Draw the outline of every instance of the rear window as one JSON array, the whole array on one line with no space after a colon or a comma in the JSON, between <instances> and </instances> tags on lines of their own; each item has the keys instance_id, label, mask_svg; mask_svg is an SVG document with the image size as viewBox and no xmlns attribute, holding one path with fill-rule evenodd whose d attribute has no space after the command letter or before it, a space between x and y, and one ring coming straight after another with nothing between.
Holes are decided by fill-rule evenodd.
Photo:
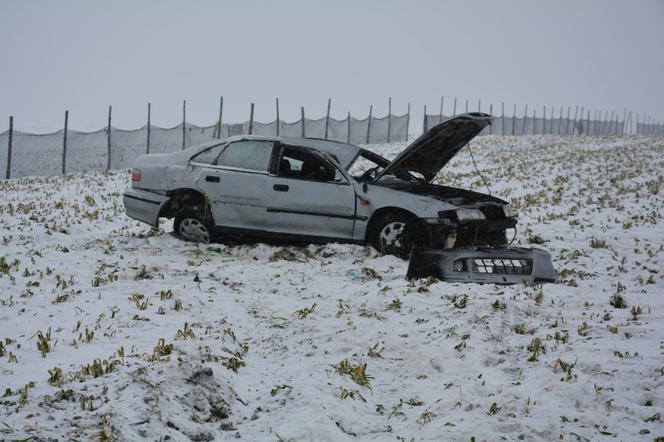
<instances>
[{"instance_id":1,"label":"rear window","mask_svg":"<svg viewBox=\"0 0 664 442\"><path fill-rule=\"evenodd\" d=\"M245 140L229 144L224 150L218 162L219 165L250 170L261 171L266 171L268 170L274 142L270 141L254 140Z\"/></svg>"}]
</instances>

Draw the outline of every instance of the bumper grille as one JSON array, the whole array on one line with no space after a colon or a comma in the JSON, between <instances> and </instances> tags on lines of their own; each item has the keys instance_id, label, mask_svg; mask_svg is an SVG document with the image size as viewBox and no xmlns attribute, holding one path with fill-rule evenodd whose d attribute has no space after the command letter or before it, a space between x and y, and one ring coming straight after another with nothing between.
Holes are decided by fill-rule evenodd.
<instances>
[{"instance_id":1,"label":"bumper grille","mask_svg":"<svg viewBox=\"0 0 664 442\"><path fill-rule=\"evenodd\" d=\"M472 260L472 269L474 273L497 274L505 274L528 275L532 274L532 260L526 259L485 258L476 258Z\"/></svg>"}]
</instances>

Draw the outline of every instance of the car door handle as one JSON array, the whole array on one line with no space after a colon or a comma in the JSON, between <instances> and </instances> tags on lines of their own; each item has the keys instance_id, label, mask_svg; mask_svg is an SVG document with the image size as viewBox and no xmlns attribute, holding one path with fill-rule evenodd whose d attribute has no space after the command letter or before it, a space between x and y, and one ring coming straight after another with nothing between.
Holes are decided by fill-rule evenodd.
<instances>
[{"instance_id":1,"label":"car door handle","mask_svg":"<svg viewBox=\"0 0 664 442\"><path fill-rule=\"evenodd\" d=\"M205 177L205 181L207 182L218 183L220 182L220 178L217 176L209 176L209 175Z\"/></svg>"},{"instance_id":2,"label":"car door handle","mask_svg":"<svg viewBox=\"0 0 664 442\"><path fill-rule=\"evenodd\" d=\"M283 192L287 192L289 191L289 187L288 185L280 184L276 184L273 186L273 190L276 191Z\"/></svg>"}]
</instances>

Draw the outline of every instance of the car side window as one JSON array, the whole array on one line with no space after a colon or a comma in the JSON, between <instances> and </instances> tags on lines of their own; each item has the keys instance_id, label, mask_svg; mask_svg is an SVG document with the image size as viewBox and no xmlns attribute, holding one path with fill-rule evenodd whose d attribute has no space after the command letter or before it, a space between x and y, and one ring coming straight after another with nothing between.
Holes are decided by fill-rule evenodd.
<instances>
[{"instance_id":1,"label":"car side window","mask_svg":"<svg viewBox=\"0 0 664 442\"><path fill-rule=\"evenodd\" d=\"M286 178L292 178L328 182L340 182L344 181L343 177L334 166L319 156L311 152L304 150L285 146L279 157L277 175Z\"/></svg>"},{"instance_id":2,"label":"car side window","mask_svg":"<svg viewBox=\"0 0 664 442\"><path fill-rule=\"evenodd\" d=\"M193 162L205 164L214 164L214 162L217 158L221 152L223 146L222 144L214 146L203 151L194 156L191 160Z\"/></svg>"},{"instance_id":3,"label":"car side window","mask_svg":"<svg viewBox=\"0 0 664 442\"><path fill-rule=\"evenodd\" d=\"M270 141L256 140L245 140L241 141L230 143L224 150L218 162L219 165L224 166L259 171L267 171L269 166L273 146L274 142Z\"/></svg>"}]
</instances>

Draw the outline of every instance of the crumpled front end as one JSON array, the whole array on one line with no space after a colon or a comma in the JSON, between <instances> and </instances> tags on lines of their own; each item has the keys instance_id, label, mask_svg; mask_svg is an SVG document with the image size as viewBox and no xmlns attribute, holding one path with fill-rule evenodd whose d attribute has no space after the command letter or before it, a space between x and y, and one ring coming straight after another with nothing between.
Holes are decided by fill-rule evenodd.
<instances>
[{"instance_id":1,"label":"crumpled front end","mask_svg":"<svg viewBox=\"0 0 664 442\"><path fill-rule=\"evenodd\" d=\"M503 284L514 284L525 283L529 285L555 281L555 273L550 254L542 249L517 247L475 247L471 246L447 249L435 249L417 248L412 251L407 274L407 279L433 276L443 281Z\"/></svg>"}]
</instances>

